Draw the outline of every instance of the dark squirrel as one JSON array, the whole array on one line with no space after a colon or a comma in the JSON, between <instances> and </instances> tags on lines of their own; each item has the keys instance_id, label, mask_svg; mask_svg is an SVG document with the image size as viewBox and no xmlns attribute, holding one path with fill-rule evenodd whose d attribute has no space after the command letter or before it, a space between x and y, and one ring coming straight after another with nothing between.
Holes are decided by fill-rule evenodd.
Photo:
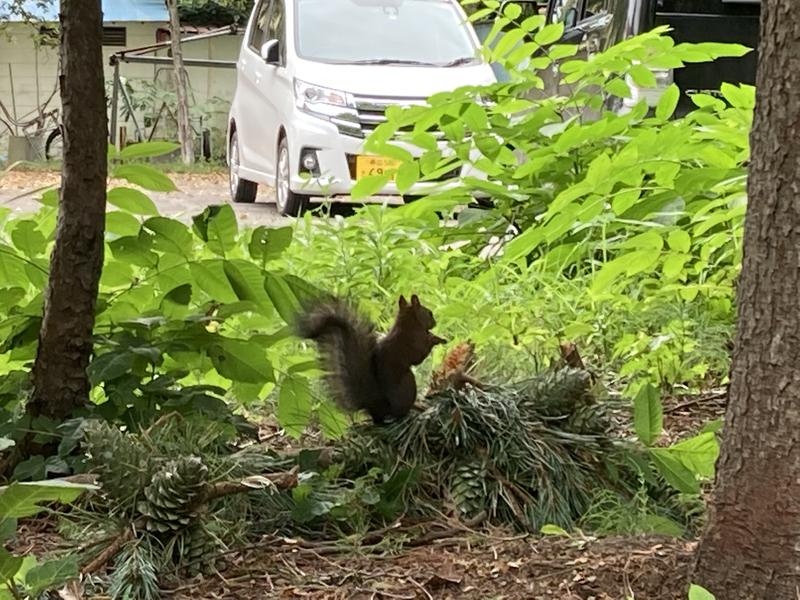
<instances>
[{"instance_id":1,"label":"dark squirrel","mask_svg":"<svg viewBox=\"0 0 800 600\"><path fill-rule=\"evenodd\" d=\"M434 346L446 341L429 331L436 325L432 312L421 304L417 295L412 295L410 303L401 295L396 320L389 333L379 339L374 325L361 317L345 303L335 300L324 302L308 310L298 318L297 327L299 336L316 342L328 373L327 380L335 401L341 407L350 411L365 410L376 424L406 416L411 410L417 398L417 386L411 367L419 365L427 358Z\"/></svg>"}]
</instances>

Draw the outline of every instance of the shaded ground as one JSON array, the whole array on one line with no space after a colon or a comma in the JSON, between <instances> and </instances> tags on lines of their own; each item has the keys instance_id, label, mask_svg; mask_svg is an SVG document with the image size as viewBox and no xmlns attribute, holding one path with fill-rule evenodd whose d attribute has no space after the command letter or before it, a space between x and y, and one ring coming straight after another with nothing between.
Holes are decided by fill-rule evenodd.
<instances>
[{"instance_id":1,"label":"shaded ground","mask_svg":"<svg viewBox=\"0 0 800 600\"><path fill-rule=\"evenodd\" d=\"M327 556L315 550L278 540L265 540L261 547L233 557L231 566L218 576L195 582L188 582L167 595L180 600L207 598L255 599L260 598L298 598L334 600L402 599L517 600L527 599L600 600L639 598L650 600L671 600L686 599L687 571L694 543L651 537L598 539L486 539L482 541L453 539L410 550L397 556Z\"/></svg>"}]
</instances>

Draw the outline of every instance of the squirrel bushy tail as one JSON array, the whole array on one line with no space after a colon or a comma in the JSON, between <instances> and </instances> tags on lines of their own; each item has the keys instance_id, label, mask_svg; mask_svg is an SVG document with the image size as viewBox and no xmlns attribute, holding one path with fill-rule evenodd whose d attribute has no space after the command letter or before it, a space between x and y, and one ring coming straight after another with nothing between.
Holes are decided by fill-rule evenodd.
<instances>
[{"instance_id":1,"label":"squirrel bushy tail","mask_svg":"<svg viewBox=\"0 0 800 600\"><path fill-rule=\"evenodd\" d=\"M339 301L330 301L312 308L299 317L297 323L298 336L315 341L319 348L324 367L328 374L327 381L335 401L340 407L350 411L365 410L371 414L378 410L384 401L380 383L377 379L373 362L378 341L373 325L359 316L347 305Z\"/></svg>"}]
</instances>

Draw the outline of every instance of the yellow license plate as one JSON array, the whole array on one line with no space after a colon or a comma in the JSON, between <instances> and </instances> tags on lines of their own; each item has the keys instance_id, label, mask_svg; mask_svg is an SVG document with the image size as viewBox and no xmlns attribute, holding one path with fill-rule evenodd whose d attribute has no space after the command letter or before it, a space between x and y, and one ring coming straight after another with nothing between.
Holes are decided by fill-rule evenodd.
<instances>
[{"instance_id":1,"label":"yellow license plate","mask_svg":"<svg viewBox=\"0 0 800 600\"><path fill-rule=\"evenodd\" d=\"M390 171L394 171L401 165L400 161L389 158L373 156L360 155L356 157L356 179L360 179L367 176L376 175L382 175L389 174Z\"/></svg>"}]
</instances>

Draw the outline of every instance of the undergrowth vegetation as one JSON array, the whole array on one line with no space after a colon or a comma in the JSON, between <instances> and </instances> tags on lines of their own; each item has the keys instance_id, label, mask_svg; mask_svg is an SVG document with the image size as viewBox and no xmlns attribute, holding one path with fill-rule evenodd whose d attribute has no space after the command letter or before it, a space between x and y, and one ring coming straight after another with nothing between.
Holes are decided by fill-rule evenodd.
<instances>
[{"instance_id":1,"label":"undergrowth vegetation","mask_svg":"<svg viewBox=\"0 0 800 600\"><path fill-rule=\"evenodd\" d=\"M487 177L465 177L426 198L396 209L368 205L349 219L304 217L294 227L241 229L230 206L212 206L188 223L160 216L143 190L171 191L173 182L141 159L170 153L175 145L149 142L109 153L115 185L108 192L105 260L97 311L91 406L63 424L25 417L25 407L58 211L56 191L44 193L40 212L21 217L0 208L0 450L11 452L17 439L31 430L44 451L17 465L14 478L28 480L90 471L102 487L69 516L64 535L118 542L112 588L118 597L157 598L159 573L196 570L249 535L273 529L321 537L358 535L410 512L427 517L453 508L462 519L483 518L529 530L577 526L600 532L691 534L702 520L701 485L713 477L719 422L670 445L662 440L664 396L696 395L725 384L734 314L734 283L740 266L748 141L754 98L752 88L724 85L720 98L695 94L696 111L673 119L679 91L671 86L652 110L642 103L626 113L605 110L630 94L629 79L644 88L654 84L653 70L743 53L741 46L675 44L661 29L639 36L589 59L575 59L576 48L558 44L562 29L534 16L520 23L513 3L497 18L490 55L512 74L511 82L435 95L426 107L397 108L367 142L369 150L403 161L395 175L401 190L459 166L473 165ZM438 331L450 340L475 344L476 356L470 372L488 385L482 389L451 389L429 396L422 411L384 429L352 424L326 399L313 351L293 337L292 322L299 307L323 293L350 297L380 326L389 324L398 295L417 293L436 315ZM563 346L576 346L586 367L572 373L581 383L550 413L561 392L541 388L560 374ZM281 452L258 445L256 418L278 423L290 440ZM541 73L556 64L569 86L562 97L538 97ZM448 350L441 348L417 374L425 382ZM357 192L367 196L386 182L380 177L359 181ZM492 206L474 205L474 196L490 197ZM434 129L444 132L445 147L437 146Z\"/></svg>"}]
</instances>

